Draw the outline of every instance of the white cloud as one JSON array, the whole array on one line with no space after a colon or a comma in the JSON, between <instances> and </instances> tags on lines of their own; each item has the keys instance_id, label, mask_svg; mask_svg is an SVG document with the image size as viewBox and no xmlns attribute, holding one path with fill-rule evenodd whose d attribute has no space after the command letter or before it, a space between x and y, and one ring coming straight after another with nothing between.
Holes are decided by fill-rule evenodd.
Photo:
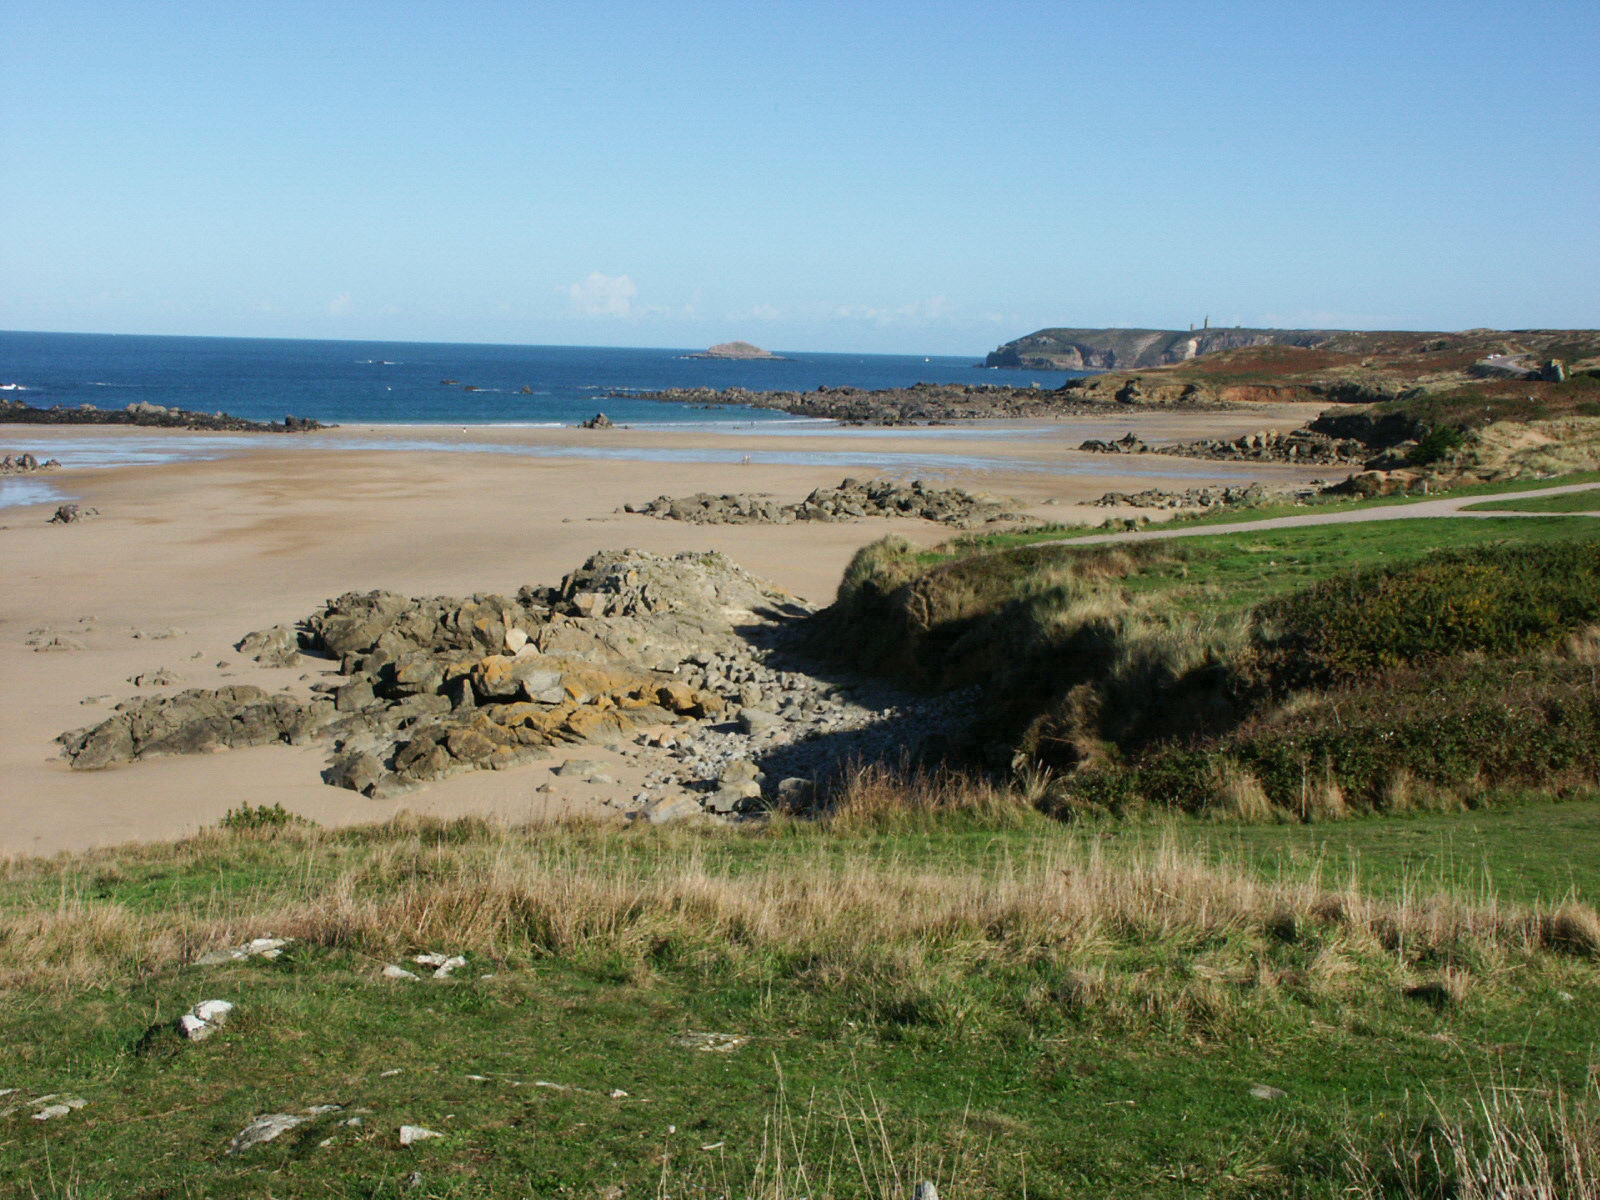
<instances>
[{"instance_id":1,"label":"white cloud","mask_svg":"<svg viewBox=\"0 0 1600 1200\"><path fill-rule=\"evenodd\" d=\"M634 298L637 294L637 286L629 275L609 276L599 272L592 272L583 280L568 286L567 291L571 304L576 311L586 316L611 316L624 318L632 315Z\"/></svg>"},{"instance_id":2,"label":"white cloud","mask_svg":"<svg viewBox=\"0 0 1600 1200\"><path fill-rule=\"evenodd\" d=\"M350 313L352 305L352 297L350 292L344 292L330 299L327 305L327 311L330 316L344 316Z\"/></svg>"},{"instance_id":3,"label":"white cloud","mask_svg":"<svg viewBox=\"0 0 1600 1200\"><path fill-rule=\"evenodd\" d=\"M940 295L894 307L880 307L861 305L840 305L835 308L834 315L840 319L868 321L881 325L922 325L947 318L956 314L955 306L944 296Z\"/></svg>"},{"instance_id":4,"label":"white cloud","mask_svg":"<svg viewBox=\"0 0 1600 1200\"><path fill-rule=\"evenodd\" d=\"M755 320L769 321L778 320L783 316L780 309L770 303L764 303L755 306L750 310L748 315Z\"/></svg>"}]
</instances>

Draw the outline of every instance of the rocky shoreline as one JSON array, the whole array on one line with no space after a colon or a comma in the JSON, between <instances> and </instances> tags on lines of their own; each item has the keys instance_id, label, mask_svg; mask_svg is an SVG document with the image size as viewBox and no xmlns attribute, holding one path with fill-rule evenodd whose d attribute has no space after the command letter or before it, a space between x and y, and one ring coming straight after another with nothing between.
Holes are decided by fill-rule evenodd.
<instances>
[{"instance_id":1,"label":"rocky shoreline","mask_svg":"<svg viewBox=\"0 0 1600 1200\"><path fill-rule=\"evenodd\" d=\"M92 406L36 408L20 401L0 400L0 423L51 425L119 425L221 432L297 433L333 427L311 419L287 415L282 423L255 421L233 416L223 412L205 413L140 402L118 409L100 409Z\"/></svg>"},{"instance_id":2,"label":"rocky shoreline","mask_svg":"<svg viewBox=\"0 0 1600 1200\"><path fill-rule=\"evenodd\" d=\"M842 522L895 517L918 518L966 529L982 524L1023 519L1015 510L1020 502L976 495L961 488L935 488L917 479L908 484L884 478L867 482L847 477L835 488L817 488L801 501L782 505L767 493L699 494L677 498L662 496L644 505L625 505L621 511L693 524L762 524L783 525L807 521Z\"/></svg>"},{"instance_id":3,"label":"rocky shoreline","mask_svg":"<svg viewBox=\"0 0 1600 1200\"><path fill-rule=\"evenodd\" d=\"M814 668L803 651L805 606L714 553L665 556L627 550L598 553L556 587L524 587L514 596L408 598L388 592L352 593L336 598L295 626L278 626L246 636L237 649L265 667L323 667L305 696L242 685L160 694L120 704L105 721L60 735L64 755L76 770L104 769L150 757L277 743L322 744L329 749L324 781L375 798L390 798L458 772L518 767L571 745L600 745L647 770L641 791L609 801L629 815L656 823L695 816L731 819L803 802L816 788L863 758L903 756L952 731L966 714L960 697L916 697L879 682ZM592 783L608 783L603 764L568 758L557 773Z\"/></svg>"},{"instance_id":4,"label":"rocky shoreline","mask_svg":"<svg viewBox=\"0 0 1600 1200\"><path fill-rule=\"evenodd\" d=\"M774 410L797 416L831 419L850 425L898 426L984 419L1027 419L1070 416L1101 416L1110 408L1136 408L1153 411L1227 411L1236 406L1198 392L1114 400L1102 396L1076 396L1069 385L1050 391L1036 386L919 383L907 388L869 390L824 385L811 392L761 391L746 389L677 388L658 391L616 391L613 396L712 407L739 406Z\"/></svg>"},{"instance_id":5,"label":"rocky shoreline","mask_svg":"<svg viewBox=\"0 0 1600 1200\"><path fill-rule=\"evenodd\" d=\"M1156 446L1146 443L1133 432L1113 441L1089 439L1079 445L1079 451L1101 454L1154 454L1222 461L1245 461L1345 466L1363 465L1374 455L1374 448L1357 438L1339 438L1305 427L1285 434L1273 429L1259 431L1232 439L1212 439Z\"/></svg>"}]
</instances>

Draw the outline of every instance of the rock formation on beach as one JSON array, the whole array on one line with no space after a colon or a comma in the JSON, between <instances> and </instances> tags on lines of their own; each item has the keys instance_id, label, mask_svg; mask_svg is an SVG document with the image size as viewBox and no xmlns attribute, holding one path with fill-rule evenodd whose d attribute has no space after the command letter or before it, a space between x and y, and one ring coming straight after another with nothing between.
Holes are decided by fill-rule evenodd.
<instances>
[{"instance_id":1,"label":"rock formation on beach","mask_svg":"<svg viewBox=\"0 0 1600 1200\"><path fill-rule=\"evenodd\" d=\"M982 419L1016 419L1103 414L1106 408L1134 406L1154 410L1180 409L1186 411L1226 410L1230 404L1198 389L1122 399L1097 394L1081 395L1064 390L989 384L951 384L920 382L910 387L874 390L824 385L810 392L752 390L740 387L719 390L707 388L677 388L651 392L618 392L614 395L710 407L736 405L781 411L792 415L832 419L848 424L896 426Z\"/></svg>"},{"instance_id":2,"label":"rock formation on beach","mask_svg":"<svg viewBox=\"0 0 1600 1200\"><path fill-rule=\"evenodd\" d=\"M836 488L817 488L799 503L779 504L770 495L743 493L718 495L703 493L681 498L662 496L647 504L624 506L626 512L696 524L786 524L808 521L843 522L892 517L918 518L964 528L999 521L1021 519L1016 512L1017 503L974 494L960 488L935 488L918 479L908 484L886 479L863 481L847 477Z\"/></svg>"},{"instance_id":3,"label":"rock formation on beach","mask_svg":"<svg viewBox=\"0 0 1600 1200\"><path fill-rule=\"evenodd\" d=\"M553 747L581 743L617 746L633 741L657 763L643 793L621 802L651 822L708 813L727 816L762 796L761 780L771 771L773 796L797 794L832 761L907 750L936 720L955 719L961 698L930 698L916 726L906 724L903 700L858 704L818 677L785 669L778 650L809 608L715 553L666 556L626 550L597 553L556 587L525 587L513 595L411 598L388 592L351 593L335 598L294 626L278 626L246 636L238 649L264 666L301 667L320 661L330 669L306 699L249 686L195 689L123 703L97 725L64 733L58 739L74 770L102 769L148 757L275 743L324 743L330 751L325 781L375 798L391 797L457 772L511 767L549 756ZM575 760L560 764L560 773L600 782L597 765Z\"/></svg>"},{"instance_id":4,"label":"rock formation on beach","mask_svg":"<svg viewBox=\"0 0 1600 1200\"><path fill-rule=\"evenodd\" d=\"M92 406L36 408L20 401L0 400L0 423L62 425L130 425L148 427L231 432L293 433L322 429L331 427L311 419L287 415L282 423L255 421L232 416L224 412L204 413L142 402L130 404L120 409L100 409Z\"/></svg>"},{"instance_id":5,"label":"rock formation on beach","mask_svg":"<svg viewBox=\"0 0 1600 1200\"><path fill-rule=\"evenodd\" d=\"M56 459L41 460L31 453L24 453L19 455L6 454L0 461L0 475L31 474L43 471L58 469L63 465Z\"/></svg>"},{"instance_id":6,"label":"rock formation on beach","mask_svg":"<svg viewBox=\"0 0 1600 1200\"><path fill-rule=\"evenodd\" d=\"M711 346L707 350L689 356L695 358L752 360L779 360L780 356L748 342L736 340Z\"/></svg>"}]
</instances>

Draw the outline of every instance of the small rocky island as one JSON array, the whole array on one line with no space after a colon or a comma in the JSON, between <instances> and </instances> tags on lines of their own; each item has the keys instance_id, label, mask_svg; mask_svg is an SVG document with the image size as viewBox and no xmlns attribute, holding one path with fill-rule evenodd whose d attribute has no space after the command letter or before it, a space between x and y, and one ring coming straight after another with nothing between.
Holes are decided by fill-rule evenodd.
<instances>
[{"instance_id":1,"label":"small rocky island","mask_svg":"<svg viewBox=\"0 0 1600 1200\"><path fill-rule=\"evenodd\" d=\"M736 341L712 345L707 350L688 356L692 358L711 359L760 360L785 361L783 357L745 341Z\"/></svg>"}]
</instances>

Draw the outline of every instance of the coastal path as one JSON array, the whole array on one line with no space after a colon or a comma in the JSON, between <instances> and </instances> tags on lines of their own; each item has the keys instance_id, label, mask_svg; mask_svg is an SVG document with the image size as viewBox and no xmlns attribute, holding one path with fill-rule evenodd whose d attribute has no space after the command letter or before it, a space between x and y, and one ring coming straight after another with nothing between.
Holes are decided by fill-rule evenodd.
<instances>
[{"instance_id":1,"label":"coastal path","mask_svg":"<svg viewBox=\"0 0 1600 1200\"><path fill-rule=\"evenodd\" d=\"M1042 541L1030 545L1085 545L1205 536L1338 524L1433 518L1541 518L1575 516L1600 517L1600 497L1595 512L1520 512L1504 510L1471 511L1471 506L1484 503L1549 497L1584 491L1600 491L1600 482L1587 482L1512 493L1450 497L1404 504L1269 518L1251 521L1176 527L1155 527Z\"/></svg>"}]
</instances>

